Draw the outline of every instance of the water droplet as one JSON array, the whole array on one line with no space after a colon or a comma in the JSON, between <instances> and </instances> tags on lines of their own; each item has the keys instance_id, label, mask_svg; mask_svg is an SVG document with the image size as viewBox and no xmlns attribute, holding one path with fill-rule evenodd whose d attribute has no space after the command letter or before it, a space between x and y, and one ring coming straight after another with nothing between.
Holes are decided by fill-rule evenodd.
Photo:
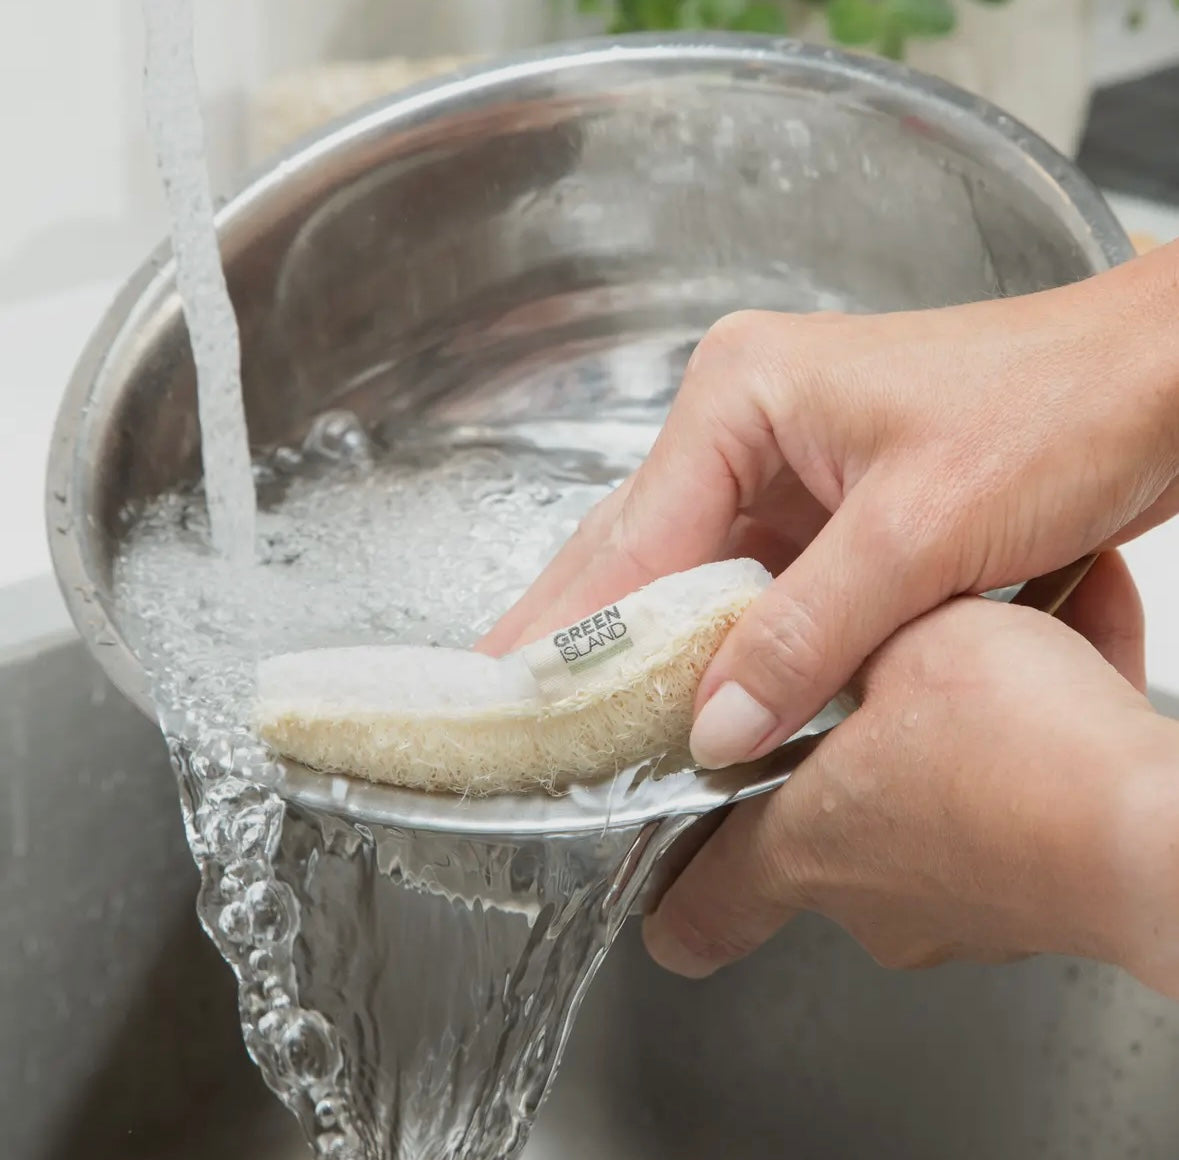
<instances>
[{"instance_id":1,"label":"water droplet","mask_svg":"<svg viewBox=\"0 0 1179 1160\"><path fill-rule=\"evenodd\" d=\"M261 859L265 857L281 826L281 812L263 805L243 810L234 817L230 827L231 843L241 859Z\"/></svg>"},{"instance_id":2,"label":"water droplet","mask_svg":"<svg viewBox=\"0 0 1179 1160\"><path fill-rule=\"evenodd\" d=\"M326 1026L320 1018L310 1013L304 1013L289 1025L283 1035L280 1047L280 1052L284 1065L290 1073L305 1084L328 1078L338 1069L338 1058L329 1037Z\"/></svg>"},{"instance_id":3,"label":"water droplet","mask_svg":"<svg viewBox=\"0 0 1179 1160\"><path fill-rule=\"evenodd\" d=\"M230 942L240 945L249 941L251 932L250 927L250 915L243 903L235 901L230 903L223 908L218 918L218 926L221 931Z\"/></svg>"},{"instance_id":4,"label":"water droplet","mask_svg":"<svg viewBox=\"0 0 1179 1160\"><path fill-rule=\"evenodd\" d=\"M330 461L340 461L356 464L367 464L371 458L371 444L362 424L356 415L347 411L330 411L322 414L316 419L304 441L303 448L305 454Z\"/></svg>"},{"instance_id":5,"label":"water droplet","mask_svg":"<svg viewBox=\"0 0 1179 1160\"><path fill-rule=\"evenodd\" d=\"M281 447L272 452L271 461L277 472L284 473L292 473L296 471L302 466L303 458L299 451L290 447Z\"/></svg>"},{"instance_id":6,"label":"water droplet","mask_svg":"<svg viewBox=\"0 0 1179 1160\"><path fill-rule=\"evenodd\" d=\"M315 1141L315 1147L318 1154L326 1160L361 1160L361 1152L348 1136L341 1132L332 1132L319 1136Z\"/></svg>"},{"instance_id":7,"label":"water droplet","mask_svg":"<svg viewBox=\"0 0 1179 1160\"><path fill-rule=\"evenodd\" d=\"M254 883L246 890L244 902L250 913L254 938L257 943L277 943L284 939L291 929L292 924L287 901L276 884L264 881Z\"/></svg>"},{"instance_id":8,"label":"water droplet","mask_svg":"<svg viewBox=\"0 0 1179 1160\"><path fill-rule=\"evenodd\" d=\"M281 1011L269 1010L258 1021L257 1026L258 1034L271 1043L278 1044L287 1025L289 1012L285 1010Z\"/></svg>"},{"instance_id":9,"label":"water droplet","mask_svg":"<svg viewBox=\"0 0 1179 1160\"><path fill-rule=\"evenodd\" d=\"M255 949L249 956L248 963L251 969L260 974L265 974L272 970L273 958L271 952L266 949ZM266 979L266 984L270 981Z\"/></svg>"},{"instance_id":10,"label":"water droplet","mask_svg":"<svg viewBox=\"0 0 1179 1160\"><path fill-rule=\"evenodd\" d=\"M269 1010L267 1000L261 988L255 984L251 984L242 988L239 997L239 1004L244 1014L248 1020L256 1022Z\"/></svg>"}]
</instances>

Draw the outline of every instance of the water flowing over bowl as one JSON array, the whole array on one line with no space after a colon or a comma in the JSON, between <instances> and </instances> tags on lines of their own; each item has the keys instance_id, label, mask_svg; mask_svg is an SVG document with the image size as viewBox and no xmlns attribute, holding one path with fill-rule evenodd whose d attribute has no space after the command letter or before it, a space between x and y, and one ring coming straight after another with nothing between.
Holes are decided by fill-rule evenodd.
<instances>
[{"instance_id":1,"label":"water flowing over bowl","mask_svg":"<svg viewBox=\"0 0 1179 1160\"><path fill-rule=\"evenodd\" d=\"M1099 195L1068 161L987 103L896 66L766 38L676 36L585 42L514 58L399 94L326 129L265 168L218 216L226 276L241 326L246 409L255 450L299 443L322 411L346 407L378 433L430 415L484 428L524 418L543 430L592 414L623 417L635 402L668 404L694 340L718 317L737 308L897 310L1024 293L1086 277L1130 256L1128 241ZM50 462L47 502L54 565L76 625L114 684L150 714L145 673L126 643L111 602L112 565L128 506L199 478L199 447L194 372L167 245L136 273L111 308L79 363L60 411ZM563 798L521 794L471 801L356 783L338 797L329 778L288 764L279 792L312 808L388 825L482 836L560 833L642 823L669 811L689 817L781 783L837 713L754 767L703 775L675 801L596 814ZM1080 573L1075 568L1039 581L1024 599L1053 608Z\"/></svg>"}]
</instances>

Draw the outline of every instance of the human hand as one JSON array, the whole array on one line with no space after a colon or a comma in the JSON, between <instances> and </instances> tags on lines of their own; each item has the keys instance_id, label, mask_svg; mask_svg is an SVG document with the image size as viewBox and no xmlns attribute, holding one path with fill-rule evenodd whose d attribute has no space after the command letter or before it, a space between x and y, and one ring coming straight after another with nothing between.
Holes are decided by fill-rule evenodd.
<instances>
[{"instance_id":1,"label":"human hand","mask_svg":"<svg viewBox=\"0 0 1179 1160\"><path fill-rule=\"evenodd\" d=\"M1122 542L1179 509L1179 329L1174 326L1179 248L1170 247L1087 282L1037 295L909 314L859 317L742 313L721 321L699 344L666 424L642 468L593 512L552 564L479 647L504 653L664 575L728 555L754 555L780 576L731 633L701 682L691 748L698 763L712 768L760 757L804 725L894 630L957 593L985 591L1055 569L1099 547Z\"/></svg>"},{"instance_id":2,"label":"human hand","mask_svg":"<svg viewBox=\"0 0 1179 1160\"><path fill-rule=\"evenodd\" d=\"M1140 689L1143 682L1141 607L1125 566L1113 555L1101 557L1061 614L1092 637L1094 646L1065 624L1033 610L970 597L953 601L904 628L873 657L859 675L863 706L827 737L781 789L736 807L673 883L644 927L653 958L675 972L698 978L750 952L799 910L814 910L839 922L885 966L920 967L955 958L994 962L1035 952L1073 953L1122 964L1159 985L1177 979L1171 950L1159 947L1160 880L1176 878L1165 854L1143 862L1140 851L1174 846L1179 821L1177 725L1155 715ZM1179 918L1174 909L1162 927L1171 932ZM1157 758L1171 746L1170 766ZM1175 887L1163 892L1175 904Z\"/></svg>"}]
</instances>

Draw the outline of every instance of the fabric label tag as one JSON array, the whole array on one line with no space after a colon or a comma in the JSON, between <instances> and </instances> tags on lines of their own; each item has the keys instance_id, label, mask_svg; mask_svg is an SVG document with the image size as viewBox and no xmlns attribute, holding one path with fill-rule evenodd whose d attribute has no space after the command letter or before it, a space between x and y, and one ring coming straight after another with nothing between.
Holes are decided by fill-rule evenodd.
<instances>
[{"instance_id":1,"label":"fabric label tag","mask_svg":"<svg viewBox=\"0 0 1179 1160\"><path fill-rule=\"evenodd\" d=\"M583 692L612 685L618 663L628 652L646 643L644 638L652 629L652 620L639 603L628 598L601 609L573 625L561 629L525 647L521 653L538 686L542 701L549 703Z\"/></svg>"}]
</instances>

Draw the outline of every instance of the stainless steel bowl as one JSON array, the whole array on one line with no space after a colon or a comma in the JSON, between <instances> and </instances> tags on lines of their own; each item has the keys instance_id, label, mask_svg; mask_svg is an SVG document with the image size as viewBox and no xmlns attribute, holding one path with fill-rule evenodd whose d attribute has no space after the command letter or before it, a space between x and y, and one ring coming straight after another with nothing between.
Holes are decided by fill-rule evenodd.
<instances>
[{"instance_id":1,"label":"stainless steel bowl","mask_svg":"<svg viewBox=\"0 0 1179 1160\"><path fill-rule=\"evenodd\" d=\"M226 274L241 325L246 408L255 449L298 442L324 408L348 407L376 429L428 414L458 414L475 425L521 414L559 419L570 406L619 407L636 397L670 399L693 341L718 317L736 308L895 310L1017 294L1080 279L1130 256L1128 241L1098 194L1067 160L997 110L952 88L893 65L765 38L662 37L590 42L505 61L391 98L323 132L273 164L222 210L219 220ZM58 420L49 470L48 517L56 571L78 628L114 684L149 713L145 678L111 610L111 566L125 506L196 478L200 467L194 372L166 245L130 281L93 337L71 382ZM365 785L338 803L320 776L292 767L281 792L317 808L396 825L486 834L586 829L603 821L541 796L466 802ZM674 808L691 815L780 782L807 747L802 740L755 771L709 775ZM1070 577L1042 584L1041 603L1056 603ZM612 819L621 825L647 820L624 812Z\"/></svg>"}]
</instances>

